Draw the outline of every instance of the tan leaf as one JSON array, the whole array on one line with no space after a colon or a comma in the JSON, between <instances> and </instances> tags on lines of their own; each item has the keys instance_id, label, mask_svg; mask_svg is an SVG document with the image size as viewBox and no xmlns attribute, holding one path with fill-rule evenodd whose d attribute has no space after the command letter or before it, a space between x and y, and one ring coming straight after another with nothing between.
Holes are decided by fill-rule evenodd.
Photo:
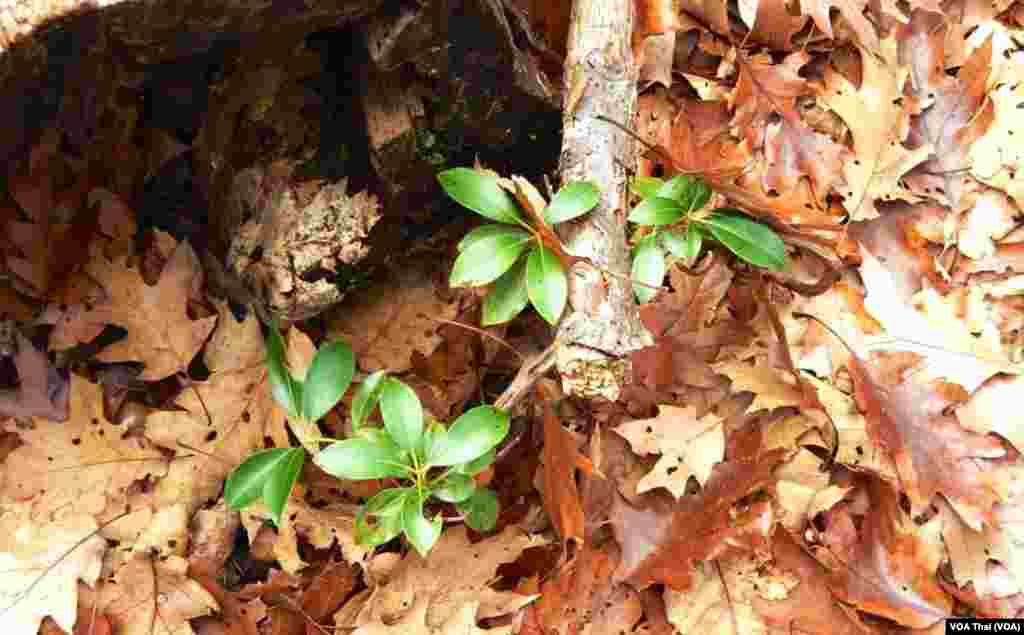
<instances>
[{"instance_id":1,"label":"tan leaf","mask_svg":"<svg viewBox=\"0 0 1024 635\"><path fill-rule=\"evenodd\" d=\"M79 515L52 522L40 523L29 519L24 509L19 510L13 506L0 510L0 587L0 619L9 635L35 635L43 619L49 615L65 632L72 632L77 616L79 580L93 586L100 575L103 555L107 548L106 542L96 533L97 525L91 516Z\"/></svg>"},{"instance_id":2,"label":"tan leaf","mask_svg":"<svg viewBox=\"0 0 1024 635\"><path fill-rule=\"evenodd\" d=\"M709 562L697 567L692 588L684 593L666 589L664 594L668 619L680 633L699 633L709 635L732 635L737 632L751 635L786 632L786 628L772 625L755 609L755 598L774 600L786 597L801 581L791 573L753 555L744 554Z\"/></svg>"},{"instance_id":3,"label":"tan leaf","mask_svg":"<svg viewBox=\"0 0 1024 635\"><path fill-rule=\"evenodd\" d=\"M772 409L790 406L800 406L805 404L801 388L791 374L763 364L750 364L736 359L714 364L714 370L732 379L732 390L737 391L748 391L754 393L755 397L750 407L752 411L763 409Z\"/></svg>"},{"instance_id":4,"label":"tan leaf","mask_svg":"<svg viewBox=\"0 0 1024 635\"><path fill-rule=\"evenodd\" d=\"M478 603L471 601L464 602L446 621L436 627L428 626L427 619L429 600L426 596L417 599L410 611L398 620L391 623L375 622L357 628L351 635L512 635L515 631L514 626L501 626L488 629L480 628L476 623L476 616L478 612Z\"/></svg>"},{"instance_id":5,"label":"tan leaf","mask_svg":"<svg viewBox=\"0 0 1024 635\"><path fill-rule=\"evenodd\" d=\"M453 320L458 312L458 301L445 301L446 291L436 284L429 267L402 267L393 278L381 281L360 292L351 302L346 302L326 316L328 327L327 340L342 339L353 348L359 367L368 372L384 369L394 372L402 372L411 368L411 359L414 352L429 356L443 340L438 333L439 324L434 318Z\"/></svg>"},{"instance_id":6,"label":"tan leaf","mask_svg":"<svg viewBox=\"0 0 1024 635\"><path fill-rule=\"evenodd\" d=\"M79 515L95 516L107 509L112 516L123 512L129 486L146 477L160 477L167 473L168 461L153 444L140 435L130 434L104 417L102 388L78 376L71 375L70 418L62 424L35 417L28 426L20 426L10 419L3 422L3 429L18 435L23 445L9 454L0 475L0 498L29 506L33 518L43 523L59 517Z\"/></svg>"},{"instance_id":7,"label":"tan leaf","mask_svg":"<svg viewBox=\"0 0 1024 635\"><path fill-rule=\"evenodd\" d=\"M721 418L710 413L698 418L692 405L683 408L661 404L657 418L631 421L618 426L615 431L628 440L634 451L639 454L662 454L650 473L641 480L637 488L638 493L661 487L667 488L677 499L685 493L687 481L692 474L702 486L709 480L713 466L722 461L724 456L725 438Z\"/></svg>"},{"instance_id":8,"label":"tan leaf","mask_svg":"<svg viewBox=\"0 0 1024 635\"><path fill-rule=\"evenodd\" d=\"M285 572L296 573L308 565L299 554L298 539L300 535L317 549L329 549L337 542L345 561L361 565L372 549L357 543L355 536L355 516L357 508L351 505L337 504L319 508L313 507L294 494L289 500L281 521L273 547L273 553ZM242 522L248 532L250 543L255 540L259 529L272 517L262 501L245 508L242 513Z\"/></svg>"},{"instance_id":9,"label":"tan leaf","mask_svg":"<svg viewBox=\"0 0 1024 635\"><path fill-rule=\"evenodd\" d=\"M199 584L186 575L187 561L176 556L164 559L137 558L126 563L114 573L112 580L103 584L99 594L101 610L110 620L118 635L194 635L189 619L211 614L219 608L215 598Z\"/></svg>"},{"instance_id":10,"label":"tan leaf","mask_svg":"<svg viewBox=\"0 0 1024 635\"><path fill-rule=\"evenodd\" d=\"M871 219L879 215L875 205L876 200L890 200L898 198L914 201L913 195L902 191L898 181L907 171L928 158L934 148L926 144L911 150L902 145L907 136L909 117L902 104L903 89L908 73L907 69L895 63L895 40L888 39L880 43L886 58L880 59L866 50L861 50L863 77L860 89L832 68L826 69L824 86L820 99L842 117L852 132L856 157L844 165L844 176L848 186L841 191L845 205L853 220Z\"/></svg>"},{"instance_id":11,"label":"tan leaf","mask_svg":"<svg viewBox=\"0 0 1024 635\"><path fill-rule=\"evenodd\" d=\"M1007 194L1019 207L1024 205L1024 149L1018 137L1013 136L1024 128L1024 111L1017 106L1024 100L1024 53L1015 51L1003 68L1003 72L994 78L990 78L990 88L987 96L994 110L994 118L988 131L972 144L969 155L971 174L980 181Z\"/></svg>"},{"instance_id":12,"label":"tan leaf","mask_svg":"<svg viewBox=\"0 0 1024 635\"><path fill-rule=\"evenodd\" d=\"M412 550L386 574L386 578L376 581L379 585L358 619L362 626L378 621L393 622L410 613L410 608L422 601L427 601L425 622L432 628L440 628L463 610L467 603L479 603L476 614L478 618L493 617L519 609L535 597L507 591L496 591L490 588L500 565L516 560L525 549L546 544L541 537L525 535L519 527L509 526L499 534L474 543L470 543L465 526L448 527L425 559Z\"/></svg>"},{"instance_id":13,"label":"tan leaf","mask_svg":"<svg viewBox=\"0 0 1024 635\"><path fill-rule=\"evenodd\" d=\"M982 434L994 432L1005 438L1019 451L1024 452L1024 410L1019 407L1019 398L1024 388L1024 376L998 376L990 379L974 392L966 403L958 407L956 413L960 424L969 430Z\"/></svg>"},{"instance_id":14,"label":"tan leaf","mask_svg":"<svg viewBox=\"0 0 1024 635\"><path fill-rule=\"evenodd\" d=\"M109 362L132 361L145 363L140 379L159 380L173 374L185 371L215 326L217 316L191 320L188 314L188 300L202 283L202 270L198 259L188 242L178 245L164 268L156 286L147 285L138 269L130 266L124 257L112 261L97 253L86 267L88 273L102 285L108 300L93 307L81 306L68 313L77 321L98 326L112 324L127 329L126 337L105 348L97 355L98 359Z\"/></svg>"}]
</instances>

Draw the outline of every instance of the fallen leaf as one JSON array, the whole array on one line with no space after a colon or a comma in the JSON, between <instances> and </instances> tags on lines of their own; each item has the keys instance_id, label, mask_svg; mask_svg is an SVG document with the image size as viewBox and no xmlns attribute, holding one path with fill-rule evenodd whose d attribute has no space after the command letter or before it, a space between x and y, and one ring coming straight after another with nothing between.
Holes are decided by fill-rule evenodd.
<instances>
[{"instance_id":1,"label":"fallen leaf","mask_svg":"<svg viewBox=\"0 0 1024 635\"><path fill-rule=\"evenodd\" d=\"M94 517L106 510L112 517L124 511L130 485L147 477L159 478L168 472L168 460L142 436L129 434L104 415L101 387L73 374L71 379L69 417L66 422L58 423L39 418L32 419L29 426L19 426L13 418L2 421L4 429L20 436L22 445L9 454L0 473L0 497L5 501L15 501L31 510L32 518L43 524L61 517L79 515Z\"/></svg>"},{"instance_id":2,"label":"fallen leaf","mask_svg":"<svg viewBox=\"0 0 1024 635\"><path fill-rule=\"evenodd\" d=\"M150 635L156 631L164 635L193 635L190 619L210 614L219 609L216 599L197 582L186 575L187 561L181 558L172 557L165 559L154 560L143 558L130 560L113 573L112 579L105 581L100 590L99 596L103 612L110 620L118 635Z\"/></svg>"},{"instance_id":3,"label":"fallen leaf","mask_svg":"<svg viewBox=\"0 0 1024 635\"><path fill-rule=\"evenodd\" d=\"M13 361L18 373L18 388L0 388L0 417L39 417L57 421L66 421L69 413L69 381L55 368L51 365L45 353L38 350L29 339L19 332L14 333L16 350Z\"/></svg>"},{"instance_id":4,"label":"fallen leaf","mask_svg":"<svg viewBox=\"0 0 1024 635\"><path fill-rule=\"evenodd\" d=\"M725 447L725 437L721 418L710 413L698 418L692 405L683 408L661 404L657 418L631 421L618 426L615 431L629 441L633 451L639 454L660 454L661 458L648 474L638 483L637 494L660 487L667 488L677 500L685 493L689 477L693 475L703 487L711 476L713 466L723 460Z\"/></svg>"},{"instance_id":5,"label":"fallen leaf","mask_svg":"<svg viewBox=\"0 0 1024 635\"><path fill-rule=\"evenodd\" d=\"M885 39L880 44L884 57L880 59L867 50L861 49L863 78L859 89L832 68L826 68L823 88L819 98L842 118L851 129L856 157L844 165L844 176L847 187L841 190L845 206L854 221L879 217L876 201L897 199L914 200L913 196L901 188L898 181L907 171L927 159L934 149L928 144L910 150L903 145L908 132L909 116L902 102L903 89L909 70L895 63L897 43L892 39Z\"/></svg>"},{"instance_id":6,"label":"fallen leaf","mask_svg":"<svg viewBox=\"0 0 1024 635\"><path fill-rule=\"evenodd\" d=\"M781 528L777 528L772 539L772 551L775 561L775 570L786 572L799 582L780 597L759 597L754 600L754 607L765 623L774 629L791 632L825 633L837 635L849 635L875 632L861 622L854 611L837 602L829 590L826 570L800 547L791 534Z\"/></svg>"},{"instance_id":7,"label":"fallen leaf","mask_svg":"<svg viewBox=\"0 0 1024 635\"><path fill-rule=\"evenodd\" d=\"M103 349L96 358L106 362L141 361L146 365L139 377L145 380L159 380L176 373L184 373L214 328L217 316L192 320L188 314L188 301L202 283L202 272L199 261L189 243L183 242L178 245L161 274L156 286L147 285L139 271L128 264L125 258L110 261L100 254L87 264L86 271L104 287L108 300L95 306L83 305L69 311L69 319L91 327L97 336L104 325L113 324L126 329L127 336ZM79 342L63 342L64 346Z\"/></svg>"},{"instance_id":8,"label":"fallen leaf","mask_svg":"<svg viewBox=\"0 0 1024 635\"><path fill-rule=\"evenodd\" d=\"M396 621L388 624L381 622L371 623L357 628L351 635L514 635L514 626L502 626L484 630L476 624L475 616L478 611L477 603L470 601L463 604L446 620L435 628L427 624L428 600L424 598L416 600L410 611Z\"/></svg>"},{"instance_id":9,"label":"fallen leaf","mask_svg":"<svg viewBox=\"0 0 1024 635\"><path fill-rule=\"evenodd\" d=\"M916 535L914 523L900 510L898 495L892 488L875 480L869 487L871 504L863 518L855 543L847 545L844 538L833 539L828 536L835 530L835 525L827 526L824 533L826 545L811 548L817 559L829 570L828 586L838 598L862 610L885 617L910 628L925 628L951 615L952 601L939 585L934 574L940 561ZM836 509L832 512L833 523L854 525L848 511Z\"/></svg>"},{"instance_id":10,"label":"fallen leaf","mask_svg":"<svg viewBox=\"0 0 1024 635\"><path fill-rule=\"evenodd\" d=\"M517 559L524 549L546 544L541 537L524 535L519 527L509 526L499 534L471 544L464 525L447 528L425 559L411 550L379 581L374 593L359 617L360 626L382 621L392 623L404 617L437 629L465 610L468 603L474 605L476 619L495 617L515 611L532 601L535 597L508 591L497 591L488 586L495 580L499 566ZM418 611L425 611L425 618L408 618ZM426 606L418 607L424 601Z\"/></svg>"},{"instance_id":11,"label":"fallen leaf","mask_svg":"<svg viewBox=\"0 0 1024 635\"><path fill-rule=\"evenodd\" d=\"M438 319L453 320L458 313L459 303L457 299L449 300L445 289L437 284L429 267L403 267L393 278L381 281L355 295L350 302L345 302L326 316L328 326L327 341L341 339L351 346L360 368L368 372L385 369L395 374L410 369L413 352L429 356L441 343Z\"/></svg>"},{"instance_id":12,"label":"fallen leaf","mask_svg":"<svg viewBox=\"0 0 1024 635\"><path fill-rule=\"evenodd\" d=\"M576 469L588 472L593 470L589 460L579 451L575 437L563 427L553 408L553 402L556 392L541 381L536 388L544 409L542 416L544 444L542 457L543 483L541 494L544 504L563 542L575 541L583 544L585 531L584 513L576 481Z\"/></svg>"},{"instance_id":13,"label":"fallen leaf","mask_svg":"<svg viewBox=\"0 0 1024 635\"><path fill-rule=\"evenodd\" d=\"M78 581L94 586L100 575L103 556L108 545L96 532L98 525L91 517L83 515L72 516L53 522L39 523L28 518L24 508L6 507L0 516L0 569L6 572L0 578L0 618L12 635L35 635L44 617L51 616L59 627L70 634L74 630L78 612Z\"/></svg>"},{"instance_id":14,"label":"fallen leaf","mask_svg":"<svg viewBox=\"0 0 1024 635\"><path fill-rule=\"evenodd\" d=\"M683 497L672 505L646 509L636 509L617 496L612 510L611 523L622 550L622 563L615 575L640 588L656 583L663 583L676 590L684 591L691 587L694 563L714 558L727 549L730 543L770 536L772 521L770 506L756 504L736 514L733 506L753 492L772 486L772 472L783 456L783 450L763 450L760 432L753 424L743 431L736 440L734 454L715 466L705 488L698 495Z\"/></svg>"}]
</instances>

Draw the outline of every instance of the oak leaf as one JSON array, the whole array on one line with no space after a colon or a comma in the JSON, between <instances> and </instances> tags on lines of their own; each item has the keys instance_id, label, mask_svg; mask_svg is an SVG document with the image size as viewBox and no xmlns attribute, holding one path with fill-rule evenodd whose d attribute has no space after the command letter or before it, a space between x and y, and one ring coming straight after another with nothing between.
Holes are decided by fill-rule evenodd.
<instances>
[{"instance_id":1,"label":"oak leaf","mask_svg":"<svg viewBox=\"0 0 1024 635\"><path fill-rule=\"evenodd\" d=\"M77 617L79 580L94 586L100 575L103 556L108 545L96 532L98 526L91 517L84 515L71 516L58 521L42 523L28 519L24 509L9 507L0 516L0 568L4 573L0 578L0 618L10 635L35 635L46 616L51 616L60 628L69 633L73 630Z\"/></svg>"},{"instance_id":2,"label":"oak leaf","mask_svg":"<svg viewBox=\"0 0 1024 635\"><path fill-rule=\"evenodd\" d=\"M932 146L926 144L909 151L903 144L908 134L909 115L901 100L909 70L896 62L895 40L888 39L881 42L884 57L880 59L867 50L861 49L863 79L859 88L831 67L826 69L823 87L819 98L842 118L851 130L856 158L844 165L844 175L847 186L840 192L844 198L844 205L854 221L879 217L875 203L880 200L903 199L913 201L915 197L901 188L899 180L910 169L927 159L933 151Z\"/></svg>"},{"instance_id":3,"label":"oak leaf","mask_svg":"<svg viewBox=\"0 0 1024 635\"><path fill-rule=\"evenodd\" d=\"M803 0L800 4L801 12L810 16L816 26L831 39L836 39L832 26L831 10L836 9L838 13L850 26L857 38L857 43L870 51L876 51L879 45L878 36L872 23L864 16L864 12L868 5L868 0Z\"/></svg>"},{"instance_id":4,"label":"oak leaf","mask_svg":"<svg viewBox=\"0 0 1024 635\"><path fill-rule=\"evenodd\" d=\"M631 421L618 426L615 431L628 440L636 454L660 454L661 458L648 474L638 483L637 494L660 487L668 489L676 499L685 494L688 478L693 475L701 485L705 485L711 475L712 468L723 459L725 447L725 437L721 418L710 413L698 418L692 405L683 408L661 404L657 418Z\"/></svg>"},{"instance_id":5,"label":"oak leaf","mask_svg":"<svg viewBox=\"0 0 1024 635\"><path fill-rule=\"evenodd\" d=\"M589 474L594 470L590 460L579 451L576 438L564 428L555 413L552 403L556 392L542 381L536 388L544 406L542 416L544 445L542 453L543 484L541 494L545 509L551 517L554 525L564 543L571 541L583 543L585 535L585 519L576 479L577 469Z\"/></svg>"},{"instance_id":6,"label":"oak leaf","mask_svg":"<svg viewBox=\"0 0 1024 635\"><path fill-rule=\"evenodd\" d=\"M737 512L733 506L752 493L773 486L772 473L784 456L783 449L764 450L756 422L746 426L730 440L731 456L715 466L705 488L697 495L684 497L672 504L661 503L641 510L616 497L610 521L622 550L622 562L615 575L640 588L656 583L663 583L676 590L685 590L691 587L694 563L715 558L734 544L745 544L770 535L773 522L770 506L758 504Z\"/></svg>"},{"instance_id":7,"label":"oak leaf","mask_svg":"<svg viewBox=\"0 0 1024 635\"><path fill-rule=\"evenodd\" d=\"M186 241L177 245L154 287L147 285L138 269L130 266L125 258L110 260L94 251L93 258L86 266L86 271L103 286L108 299L94 306L84 305L69 310L69 319L91 327L96 335L107 324L119 326L127 330L126 337L107 347L96 358L108 362L142 362L146 365L139 378L145 380L158 380L177 373L185 372L215 326L216 316L192 320L188 313L189 300L202 285L202 270L196 254Z\"/></svg>"},{"instance_id":8,"label":"oak leaf","mask_svg":"<svg viewBox=\"0 0 1024 635\"><path fill-rule=\"evenodd\" d=\"M98 597L118 635L150 635L155 632L164 635L194 635L189 619L211 614L219 608L215 598L197 582L186 575L187 561L177 557L162 559L137 558L129 561L114 572L111 580L104 583Z\"/></svg>"},{"instance_id":9,"label":"oak leaf","mask_svg":"<svg viewBox=\"0 0 1024 635\"><path fill-rule=\"evenodd\" d=\"M828 586L838 598L863 610L912 628L925 628L952 614L952 600L939 585L935 575L940 558L917 536L915 524L900 510L898 493L888 485L876 480L869 485L870 503L857 532L850 510L836 506L830 513L830 522L824 533L825 545L811 548L817 558L829 571ZM857 535L853 543L848 542L851 529Z\"/></svg>"},{"instance_id":10,"label":"oak leaf","mask_svg":"<svg viewBox=\"0 0 1024 635\"><path fill-rule=\"evenodd\" d=\"M422 618L408 618L412 608L425 601L425 624L432 628L440 628L464 610L467 603L476 603L476 618L481 619L512 613L530 602L536 597L508 591L497 591L489 586L495 580L499 566L517 559L523 550L546 544L542 538L523 534L519 527L511 526L496 535L471 544L465 526L447 528L425 559L414 551L408 553L378 580L373 595L361 611L356 624L362 626L382 621L391 623L404 617L422 622Z\"/></svg>"},{"instance_id":11,"label":"oak leaf","mask_svg":"<svg viewBox=\"0 0 1024 635\"><path fill-rule=\"evenodd\" d=\"M874 631L861 622L856 613L837 602L828 589L826 570L802 549L790 533L781 528L777 528L772 539L772 549L775 570L786 572L797 579L798 583L787 591L783 597L759 597L754 600L754 607L769 628L791 632L826 633L837 635L860 635Z\"/></svg>"},{"instance_id":12,"label":"oak leaf","mask_svg":"<svg viewBox=\"0 0 1024 635\"><path fill-rule=\"evenodd\" d=\"M1024 127L1024 110L1017 107L1024 99L1024 53L1017 51L1008 54L1007 62L1002 65L1002 72L990 79L987 97L993 108L993 119L987 131L970 146L969 161L971 174L980 181L1007 194L1020 207L1024 206L1024 151L1019 140L1013 136Z\"/></svg>"},{"instance_id":13,"label":"oak leaf","mask_svg":"<svg viewBox=\"0 0 1024 635\"><path fill-rule=\"evenodd\" d=\"M130 434L104 416L102 388L76 375L71 375L69 419L61 424L35 417L30 426L20 426L10 419L2 422L3 429L18 435L23 444L8 455L0 476L0 500L17 501L31 510L32 517L43 523L67 515L95 516L106 510L112 516L123 512L130 486L137 481L149 477L160 478L168 471L168 461L153 444L143 437Z\"/></svg>"},{"instance_id":14,"label":"oak leaf","mask_svg":"<svg viewBox=\"0 0 1024 635\"><path fill-rule=\"evenodd\" d=\"M409 611L396 621L388 623L376 622L364 625L352 631L352 635L512 635L515 631L514 626L500 626L488 629L480 628L475 621L478 610L478 602L468 601L457 608L448 619L436 626L428 626L427 615L430 601L425 597L417 599Z\"/></svg>"}]
</instances>

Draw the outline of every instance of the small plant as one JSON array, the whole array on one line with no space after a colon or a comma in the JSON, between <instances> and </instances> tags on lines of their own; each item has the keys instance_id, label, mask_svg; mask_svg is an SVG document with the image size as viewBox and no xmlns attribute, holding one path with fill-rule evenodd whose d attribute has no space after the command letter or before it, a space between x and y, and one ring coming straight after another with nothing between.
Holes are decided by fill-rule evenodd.
<instances>
[{"instance_id":1,"label":"small plant","mask_svg":"<svg viewBox=\"0 0 1024 635\"><path fill-rule=\"evenodd\" d=\"M509 432L509 414L487 405L470 409L449 426L426 418L419 400L412 388L380 371L369 376L359 385L351 407L352 439L307 439L312 445L324 440L332 443L317 453L314 461L329 474L350 480L397 479L405 486L381 490L357 514L356 537L363 544L380 545L403 533L417 551L425 556L440 535L443 520L438 514L428 521L423 511L430 498L455 505L467 525L479 531L489 531L496 523L498 507L496 495L484 488L478 488L473 477L494 462L496 448ZM290 420L313 425L339 402L354 376L354 357L350 348L339 342L325 344L316 353L303 382L296 379L286 367L284 343L278 330L272 326L266 341L268 375L274 399L287 411ZM275 448L254 453L232 472L225 485L225 500L232 509L241 510L262 497L274 523L278 525L306 456L303 448ZM383 418L383 428L364 425L378 404ZM307 425L292 426L299 439Z\"/></svg>"},{"instance_id":2,"label":"small plant","mask_svg":"<svg viewBox=\"0 0 1024 635\"><path fill-rule=\"evenodd\" d=\"M661 285L668 267L666 251L674 257L689 262L695 261L708 237L716 240L740 258L753 265L775 270L780 269L786 265L785 245L782 240L771 228L744 215L737 210L721 208L708 212L702 211L711 198L711 189L700 179L686 175L678 175L667 181L652 177L639 177L633 181L633 190L643 199L632 211L628 219L638 225L656 227L655 231L643 236L634 246L632 275L635 293L642 304L652 299Z\"/></svg>"},{"instance_id":3,"label":"small plant","mask_svg":"<svg viewBox=\"0 0 1024 635\"><path fill-rule=\"evenodd\" d=\"M317 351L306 373L304 382L297 380L289 371L285 362L285 349L282 337L276 327L271 326L266 340L268 377L273 397L286 411L291 420L314 424L338 403L351 383L355 371L354 355L348 346L340 342L327 343ZM270 512L273 521L277 526L305 459L305 450L301 448L275 448L254 453L233 471L225 483L225 500L232 509L241 510L261 498ZM306 426L292 426L298 436Z\"/></svg>"},{"instance_id":4,"label":"small plant","mask_svg":"<svg viewBox=\"0 0 1024 635\"><path fill-rule=\"evenodd\" d=\"M454 168L440 173L437 178L448 196L465 207L497 223L478 227L465 236L458 246L459 253L450 276L452 287L469 287L495 284L484 300L482 322L485 326L506 322L514 318L530 303L548 323L556 324L564 310L569 294L563 250L551 227L589 212L599 202L600 192L592 183L571 182L562 187L548 203L527 181L518 177L503 179L496 174L482 169Z\"/></svg>"},{"instance_id":5,"label":"small plant","mask_svg":"<svg viewBox=\"0 0 1024 635\"><path fill-rule=\"evenodd\" d=\"M468 526L482 532L494 529L499 504L493 492L477 486L474 476L489 466L495 460L495 449L508 433L510 422L508 414L491 406L483 405L470 409L448 426L426 418L419 399L411 388L379 371L360 384L352 404L353 438L335 442L320 452L316 463L335 476L354 480L399 479L404 485L381 491L368 500L356 518L356 535L361 543L375 545L384 543L402 533L419 553L425 555L440 536L443 521L438 513L431 519L425 518L424 509L430 498L454 504ZM383 428L363 426L367 417L379 403Z\"/></svg>"}]
</instances>

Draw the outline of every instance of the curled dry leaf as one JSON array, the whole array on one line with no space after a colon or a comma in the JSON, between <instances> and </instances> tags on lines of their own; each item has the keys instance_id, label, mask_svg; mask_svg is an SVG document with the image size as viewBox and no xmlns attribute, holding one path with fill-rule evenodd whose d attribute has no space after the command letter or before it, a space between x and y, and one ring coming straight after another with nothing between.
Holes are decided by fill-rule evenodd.
<instances>
[{"instance_id":1,"label":"curled dry leaf","mask_svg":"<svg viewBox=\"0 0 1024 635\"><path fill-rule=\"evenodd\" d=\"M589 473L594 469L589 459L580 453L577 440L570 432L564 429L553 408L554 390L542 380L536 388L543 404L543 429L544 445L542 457L543 479L542 500L563 542L575 541L582 544L585 533L584 513L576 481L576 469Z\"/></svg>"}]
</instances>

